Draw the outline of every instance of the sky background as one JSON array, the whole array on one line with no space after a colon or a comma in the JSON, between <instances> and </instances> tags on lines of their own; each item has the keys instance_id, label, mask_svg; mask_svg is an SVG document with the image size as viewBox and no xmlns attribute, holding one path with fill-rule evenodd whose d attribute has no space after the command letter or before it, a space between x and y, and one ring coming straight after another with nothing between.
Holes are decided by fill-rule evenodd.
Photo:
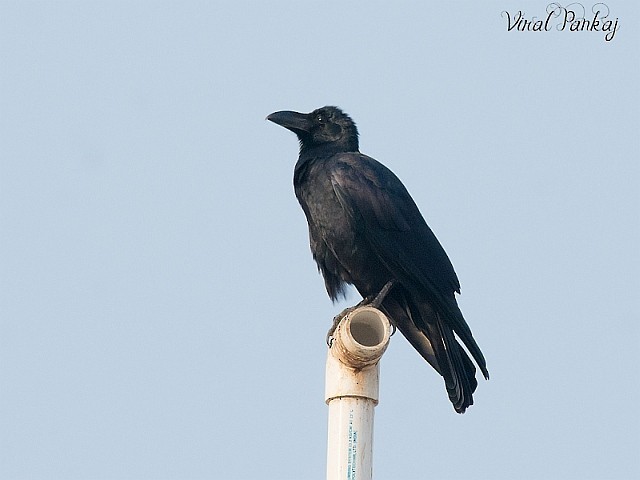
<instances>
[{"instance_id":1,"label":"sky background","mask_svg":"<svg viewBox=\"0 0 640 480\"><path fill-rule=\"evenodd\" d=\"M292 177L298 146L294 135L264 119L270 112L287 109L306 112L326 104L341 106L359 124L362 151L385 163L402 179L451 258L462 284L460 305L487 360L492 380L479 382L474 404L465 415L455 415L441 379L398 334L382 360L380 403L376 410L374 468L375 479L628 479L640 477L639 351L640 246L640 8L636 2L607 1L611 18L619 18L618 31L609 43L602 32L509 32L503 10L543 19L548 1L366 2L20 2L0 0L0 479L324 479L327 410L324 400L325 334L335 313L360 300L355 292L345 301L332 306L310 255L305 218L293 194Z\"/></svg>"}]
</instances>

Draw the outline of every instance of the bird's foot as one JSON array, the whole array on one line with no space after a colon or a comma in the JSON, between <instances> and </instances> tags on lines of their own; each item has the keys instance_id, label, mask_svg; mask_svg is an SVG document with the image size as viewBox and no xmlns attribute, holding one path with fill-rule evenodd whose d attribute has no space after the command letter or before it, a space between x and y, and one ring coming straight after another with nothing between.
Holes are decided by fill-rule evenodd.
<instances>
[{"instance_id":1,"label":"bird's foot","mask_svg":"<svg viewBox=\"0 0 640 480\"><path fill-rule=\"evenodd\" d=\"M362 302L354 306L346 308L339 314L334 317L332 325L327 333L326 338L326 343L330 348L334 339L333 335L339 324L345 316L346 317L350 313L357 308L361 306Z\"/></svg>"},{"instance_id":2,"label":"bird's foot","mask_svg":"<svg viewBox=\"0 0 640 480\"><path fill-rule=\"evenodd\" d=\"M391 326L391 330L390 337L392 336L396 333L397 329L396 325L392 318L388 317L387 317Z\"/></svg>"},{"instance_id":3,"label":"bird's foot","mask_svg":"<svg viewBox=\"0 0 640 480\"><path fill-rule=\"evenodd\" d=\"M362 306L369 306L378 309L390 291L394 284L394 280L389 280L381 290L374 298L368 297L364 298L361 302L354 306L344 309L341 313L334 317L332 326L327 333L326 340L327 345L331 347L334 338L333 335L339 324L343 318L356 309ZM395 324L391 321L392 329L393 329L391 335L395 334L396 328Z\"/></svg>"}]
</instances>

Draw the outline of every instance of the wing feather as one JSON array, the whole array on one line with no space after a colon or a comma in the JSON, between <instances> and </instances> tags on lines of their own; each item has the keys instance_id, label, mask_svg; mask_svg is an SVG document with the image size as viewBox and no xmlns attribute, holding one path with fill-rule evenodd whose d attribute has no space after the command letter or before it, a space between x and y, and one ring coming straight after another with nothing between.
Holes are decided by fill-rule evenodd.
<instances>
[{"instance_id":1,"label":"wing feather","mask_svg":"<svg viewBox=\"0 0 640 480\"><path fill-rule=\"evenodd\" d=\"M456 302L454 292L460 292L459 281L447 254L425 221L415 203L402 183L390 170L376 160L358 153L346 153L336 156L331 169L331 180L333 188L342 206L384 264L409 292L418 296L426 295L427 299L441 315L442 321L455 331L471 353L487 378L488 374L484 358Z\"/></svg>"}]
</instances>

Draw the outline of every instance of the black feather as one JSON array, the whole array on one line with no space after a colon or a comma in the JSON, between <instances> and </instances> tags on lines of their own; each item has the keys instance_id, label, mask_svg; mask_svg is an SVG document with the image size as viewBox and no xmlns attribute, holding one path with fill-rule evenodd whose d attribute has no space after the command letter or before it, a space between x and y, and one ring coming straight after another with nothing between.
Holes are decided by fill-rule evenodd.
<instances>
[{"instance_id":1,"label":"black feather","mask_svg":"<svg viewBox=\"0 0 640 480\"><path fill-rule=\"evenodd\" d=\"M300 139L300 155L294 171L294 190L308 220L311 250L324 279L328 294L334 301L343 295L347 284L353 284L363 297L374 297L391 279L396 282L381 306L413 346L443 376L449 397L456 411L461 413L473 403L473 393L476 389L475 366L457 340L456 335L465 345L488 380L489 375L484 358L456 302L455 293L460 293L460 284L450 260L401 181L387 167L358 151L358 132L352 119L336 107L324 107L308 114L292 112L277 112L266 118L293 131Z\"/></svg>"}]
</instances>

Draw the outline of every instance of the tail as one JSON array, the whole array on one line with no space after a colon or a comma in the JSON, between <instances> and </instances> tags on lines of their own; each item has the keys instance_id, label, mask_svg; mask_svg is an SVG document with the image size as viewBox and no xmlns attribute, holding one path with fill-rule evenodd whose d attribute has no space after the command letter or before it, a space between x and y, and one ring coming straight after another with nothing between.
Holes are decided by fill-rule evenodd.
<instances>
[{"instance_id":1,"label":"tail","mask_svg":"<svg viewBox=\"0 0 640 480\"><path fill-rule=\"evenodd\" d=\"M473 394L478 384L475 377L476 367L465 351L457 341L453 330L427 302L414 302L400 289L394 288L383 306L398 328L417 351L442 375L449 398L456 412L463 413L473 402ZM484 360L480 352L479 364L487 379L488 374Z\"/></svg>"},{"instance_id":2,"label":"tail","mask_svg":"<svg viewBox=\"0 0 640 480\"><path fill-rule=\"evenodd\" d=\"M440 367L440 372L445 381L445 386L450 400L456 412L464 413L466 409L473 404L473 394L478 385L475 377L476 369L473 363L455 338L452 330L442 322L440 315L436 314L436 322L426 322L426 332L423 332L429 339L434 349L435 356Z\"/></svg>"}]
</instances>

